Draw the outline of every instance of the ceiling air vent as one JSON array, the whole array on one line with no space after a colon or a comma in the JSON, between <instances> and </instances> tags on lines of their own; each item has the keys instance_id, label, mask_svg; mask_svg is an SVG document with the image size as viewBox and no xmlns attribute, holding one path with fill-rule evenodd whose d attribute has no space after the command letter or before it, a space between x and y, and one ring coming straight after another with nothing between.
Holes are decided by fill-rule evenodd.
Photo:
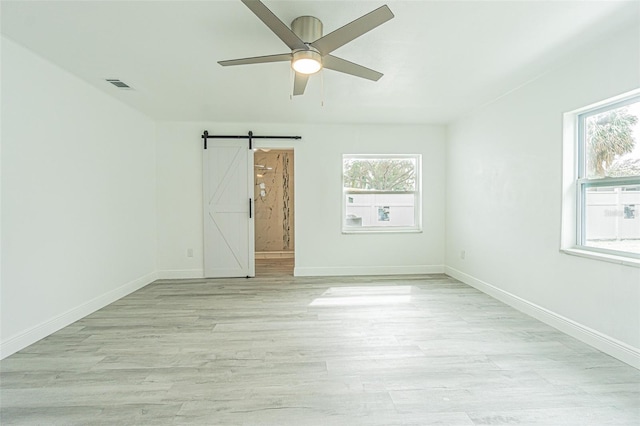
<instances>
[{"instance_id":1,"label":"ceiling air vent","mask_svg":"<svg viewBox=\"0 0 640 426\"><path fill-rule=\"evenodd\" d=\"M117 79L106 79L106 81L121 89L131 89L131 87L125 83Z\"/></svg>"}]
</instances>

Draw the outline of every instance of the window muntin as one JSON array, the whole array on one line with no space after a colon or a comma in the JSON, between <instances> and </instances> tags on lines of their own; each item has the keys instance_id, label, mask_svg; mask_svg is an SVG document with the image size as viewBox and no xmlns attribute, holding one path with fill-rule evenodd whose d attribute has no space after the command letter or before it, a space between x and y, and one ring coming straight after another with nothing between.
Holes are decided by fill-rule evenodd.
<instances>
[{"instance_id":1,"label":"window muntin","mask_svg":"<svg viewBox=\"0 0 640 426\"><path fill-rule=\"evenodd\" d=\"M346 233L365 232L420 231L421 226L420 184L421 155L343 155L343 209L342 230Z\"/></svg>"},{"instance_id":2,"label":"window muntin","mask_svg":"<svg viewBox=\"0 0 640 426\"><path fill-rule=\"evenodd\" d=\"M576 245L580 248L593 251L630 257L640 258L640 155L640 95L585 111L578 115L578 170L576 182L577 196L577 231Z\"/></svg>"}]
</instances>

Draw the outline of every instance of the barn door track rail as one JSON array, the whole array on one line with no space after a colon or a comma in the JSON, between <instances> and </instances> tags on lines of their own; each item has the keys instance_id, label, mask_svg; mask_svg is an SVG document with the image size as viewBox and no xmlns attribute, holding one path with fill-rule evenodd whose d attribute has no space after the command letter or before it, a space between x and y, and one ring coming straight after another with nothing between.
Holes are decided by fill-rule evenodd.
<instances>
[{"instance_id":1,"label":"barn door track rail","mask_svg":"<svg viewBox=\"0 0 640 426\"><path fill-rule=\"evenodd\" d=\"M247 135L210 135L206 129L201 136L203 140L204 149L207 149L207 139L248 139L249 145L249 149L253 149L253 139L293 139L298 140L302 138L301 136L260 136L254 135L252 131L249 131Z\"/></svg>"}]
</instances>

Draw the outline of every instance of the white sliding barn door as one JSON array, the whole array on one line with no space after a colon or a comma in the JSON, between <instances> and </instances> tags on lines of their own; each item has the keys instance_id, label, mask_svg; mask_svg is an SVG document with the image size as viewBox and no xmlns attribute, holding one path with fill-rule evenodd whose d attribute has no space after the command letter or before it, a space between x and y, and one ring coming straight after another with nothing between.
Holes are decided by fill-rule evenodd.
<instances>
[{"instance_id":1,"label":"white sliding barn door","mask_svg":"<svg viewBox=\"0 0 640 426\"><path fill-rule=\"evenodd\" d=\"M207 142L207 148L203 152L203 192L204 220L204 269L205 277L255 277L254 238L254 215L252 211L254 184L253 150L249 149L247 140L218 140L214 139Z\"/></svg>"}]
</instances>

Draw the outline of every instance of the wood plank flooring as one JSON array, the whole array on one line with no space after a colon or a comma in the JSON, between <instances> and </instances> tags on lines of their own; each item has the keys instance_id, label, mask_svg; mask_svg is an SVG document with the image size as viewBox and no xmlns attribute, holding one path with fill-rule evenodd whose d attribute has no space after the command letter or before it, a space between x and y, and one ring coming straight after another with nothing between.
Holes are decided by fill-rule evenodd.
<instances>
[{"instance_id":1,"label":"wood plank flooring","mask_svg":"<svg viewBox=\"0 0 640 426\"><path fill-rule=\"evenodd\" d=\"M65 425L434 425L533 424L542 425L640 425L640 372L525 315L445 275L367 277L299 278L273 271L256 279L157 281L0 362L0 424Z\"/></svg>"}]
</instances>

